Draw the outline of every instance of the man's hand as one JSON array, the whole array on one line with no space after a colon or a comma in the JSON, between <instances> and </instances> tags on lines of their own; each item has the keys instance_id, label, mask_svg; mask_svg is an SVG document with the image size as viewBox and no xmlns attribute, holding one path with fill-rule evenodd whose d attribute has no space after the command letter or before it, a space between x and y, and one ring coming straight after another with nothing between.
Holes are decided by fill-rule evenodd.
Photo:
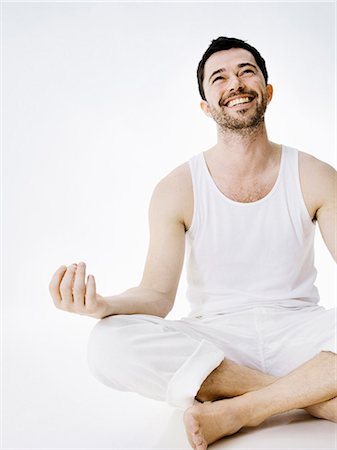
<instances>
[{"instance_id":1,"label":"man's hand","mask_svg":"<svg viewBox=\"0 0 337 450\"><path fill-rule=\"evenodd\" d=\"M51 280L49 286L50 293L57 308L65 311L88 316L99 319L104 318L107 314L107 303L105 299L96 293L96 287L93 275L88 275L87 284L85 282L85 275L86 265L82 261L79 265L74 264L68 267L62 266L56 271Z\"/></svg>"}]
</instances>

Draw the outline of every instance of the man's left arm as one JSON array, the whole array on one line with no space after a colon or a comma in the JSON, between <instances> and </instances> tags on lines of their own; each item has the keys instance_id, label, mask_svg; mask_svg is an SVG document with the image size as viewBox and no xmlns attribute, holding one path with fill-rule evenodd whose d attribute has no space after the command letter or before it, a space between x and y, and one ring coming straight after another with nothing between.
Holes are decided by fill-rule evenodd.
<instances>
[{"instance_id":1,"label":"man's left arm","mask_svg":"<svg viewBox=\"0 0 337 450\"><path fill-rule=\"evenodd\" d=\"M320 192L320 199L321 197L320 206L316 212L316 218L324 241L329 251L336 262L337 262L337 172L329 165L325 164L324 170L319 175L320 182L318 188Z\"/></svg>"}]
</instances>

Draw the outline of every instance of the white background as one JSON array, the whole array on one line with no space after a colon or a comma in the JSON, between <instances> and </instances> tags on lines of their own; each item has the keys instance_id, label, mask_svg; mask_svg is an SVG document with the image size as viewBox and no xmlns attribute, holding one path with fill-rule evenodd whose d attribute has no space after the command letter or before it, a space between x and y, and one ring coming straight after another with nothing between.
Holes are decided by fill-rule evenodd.
<instances>
[{"instance_id":1,"label":"white background","mask_svg":"<svg viewBox=\"0 0 337 450\"><path fill-rule=\"evenodd\" d=\"M97 290L102 296L116 294L139 283L148 245L148 205L153 188L163 176L195 154L213 145L216 137L215 126L200 110L195 68L211 40L221 35L232 36L246 40L260 51L266 62L274 94L266 119L270 139L306 151L336 167L335 136L335 12L333 3L278 3L268 2L228 3L97 3L93 2L59 3L3 2L2 7L2 80L3 244L2 335L3 357L3 447L62 448L106 446L98 438L84 419L79 426L77 414L91 414L98 397L114 396L121 408L128 394L121 397L98 384L87 372L85 357L87 337L96 321L55 310L47 287L53 272L61 265L83 260L96 278ZM332 307L336 301L336 267L317 232L316 246L318 281L323 306ZM188 312L183 275L175 306L169 317L176 318ZM126 446L122 424L119 438L107 445ZM121 418L114 408L107 414ZM84 397L93 399L84 405L80 402ZM104 413L99 422L107 426Z\"/></svg>"}]
</instances>

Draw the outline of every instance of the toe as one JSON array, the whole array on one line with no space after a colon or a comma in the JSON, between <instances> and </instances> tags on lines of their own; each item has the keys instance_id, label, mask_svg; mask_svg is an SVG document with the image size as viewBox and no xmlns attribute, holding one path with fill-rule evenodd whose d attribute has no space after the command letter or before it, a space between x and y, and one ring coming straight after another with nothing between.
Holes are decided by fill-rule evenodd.
<instances>
[{"instance_id":1,"label":"toe","mask_svg":"<svg viewBox=\"0 0 337 450\"><path fill-rule=\"evenodd\" d=\"M196 450L207 450L207 443L204 442L198 445L195 446Z\"/></svg>"},{"instance_id":2,"label":"toe","mask_svg":"<svg viewBox=\"0 0 337 450\"><path fill-rule=\"evenodd\" d=\"M187 434L188 439L193 449L198 450L205 450L207 447L204 446L204 439L201 433L199 421L194 417L193 412L193 408L188 409L190 410L185 411L184 418L184 422Z\"/></svg>"},{"instance_id":3,"label":"toe","mask_svg":"<svg viewBox=\"0 0 337 450\"><path fill-rule=\"evenodd\" d=\"M207 448L207 443L204 438L199 428L199 431L195 433L193 433L192 438L193 444L196 450L206 450Z\"/></svg>"}]
</instances>

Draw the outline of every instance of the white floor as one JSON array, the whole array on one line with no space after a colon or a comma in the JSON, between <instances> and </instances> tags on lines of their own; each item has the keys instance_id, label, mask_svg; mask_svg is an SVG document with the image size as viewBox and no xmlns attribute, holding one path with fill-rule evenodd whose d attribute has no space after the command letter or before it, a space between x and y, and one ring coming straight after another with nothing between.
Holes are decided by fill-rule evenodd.
<instances>
[{"instance_id":1,"label":"white floor","mask_svg":"<svg viewBox=\"0 0 337 450\"><path fill-rule=\"evenodd\" d=\"M3 325L3 350L2 449L178 449L189 449L182 421L182 412L159 402L146 399L134 394L116 392L102 385L91 376L86 365L86 339L95 322L91 319L63 313L55 310L42 308L43 314L33 316L24 311L13 314L6 313ZM226 449L337 449L337 425L326 421L312 418L303 411L297 411L273 417L256 429L246 429L213 445L213 450Z\"/></svg>"}]
</instances>

